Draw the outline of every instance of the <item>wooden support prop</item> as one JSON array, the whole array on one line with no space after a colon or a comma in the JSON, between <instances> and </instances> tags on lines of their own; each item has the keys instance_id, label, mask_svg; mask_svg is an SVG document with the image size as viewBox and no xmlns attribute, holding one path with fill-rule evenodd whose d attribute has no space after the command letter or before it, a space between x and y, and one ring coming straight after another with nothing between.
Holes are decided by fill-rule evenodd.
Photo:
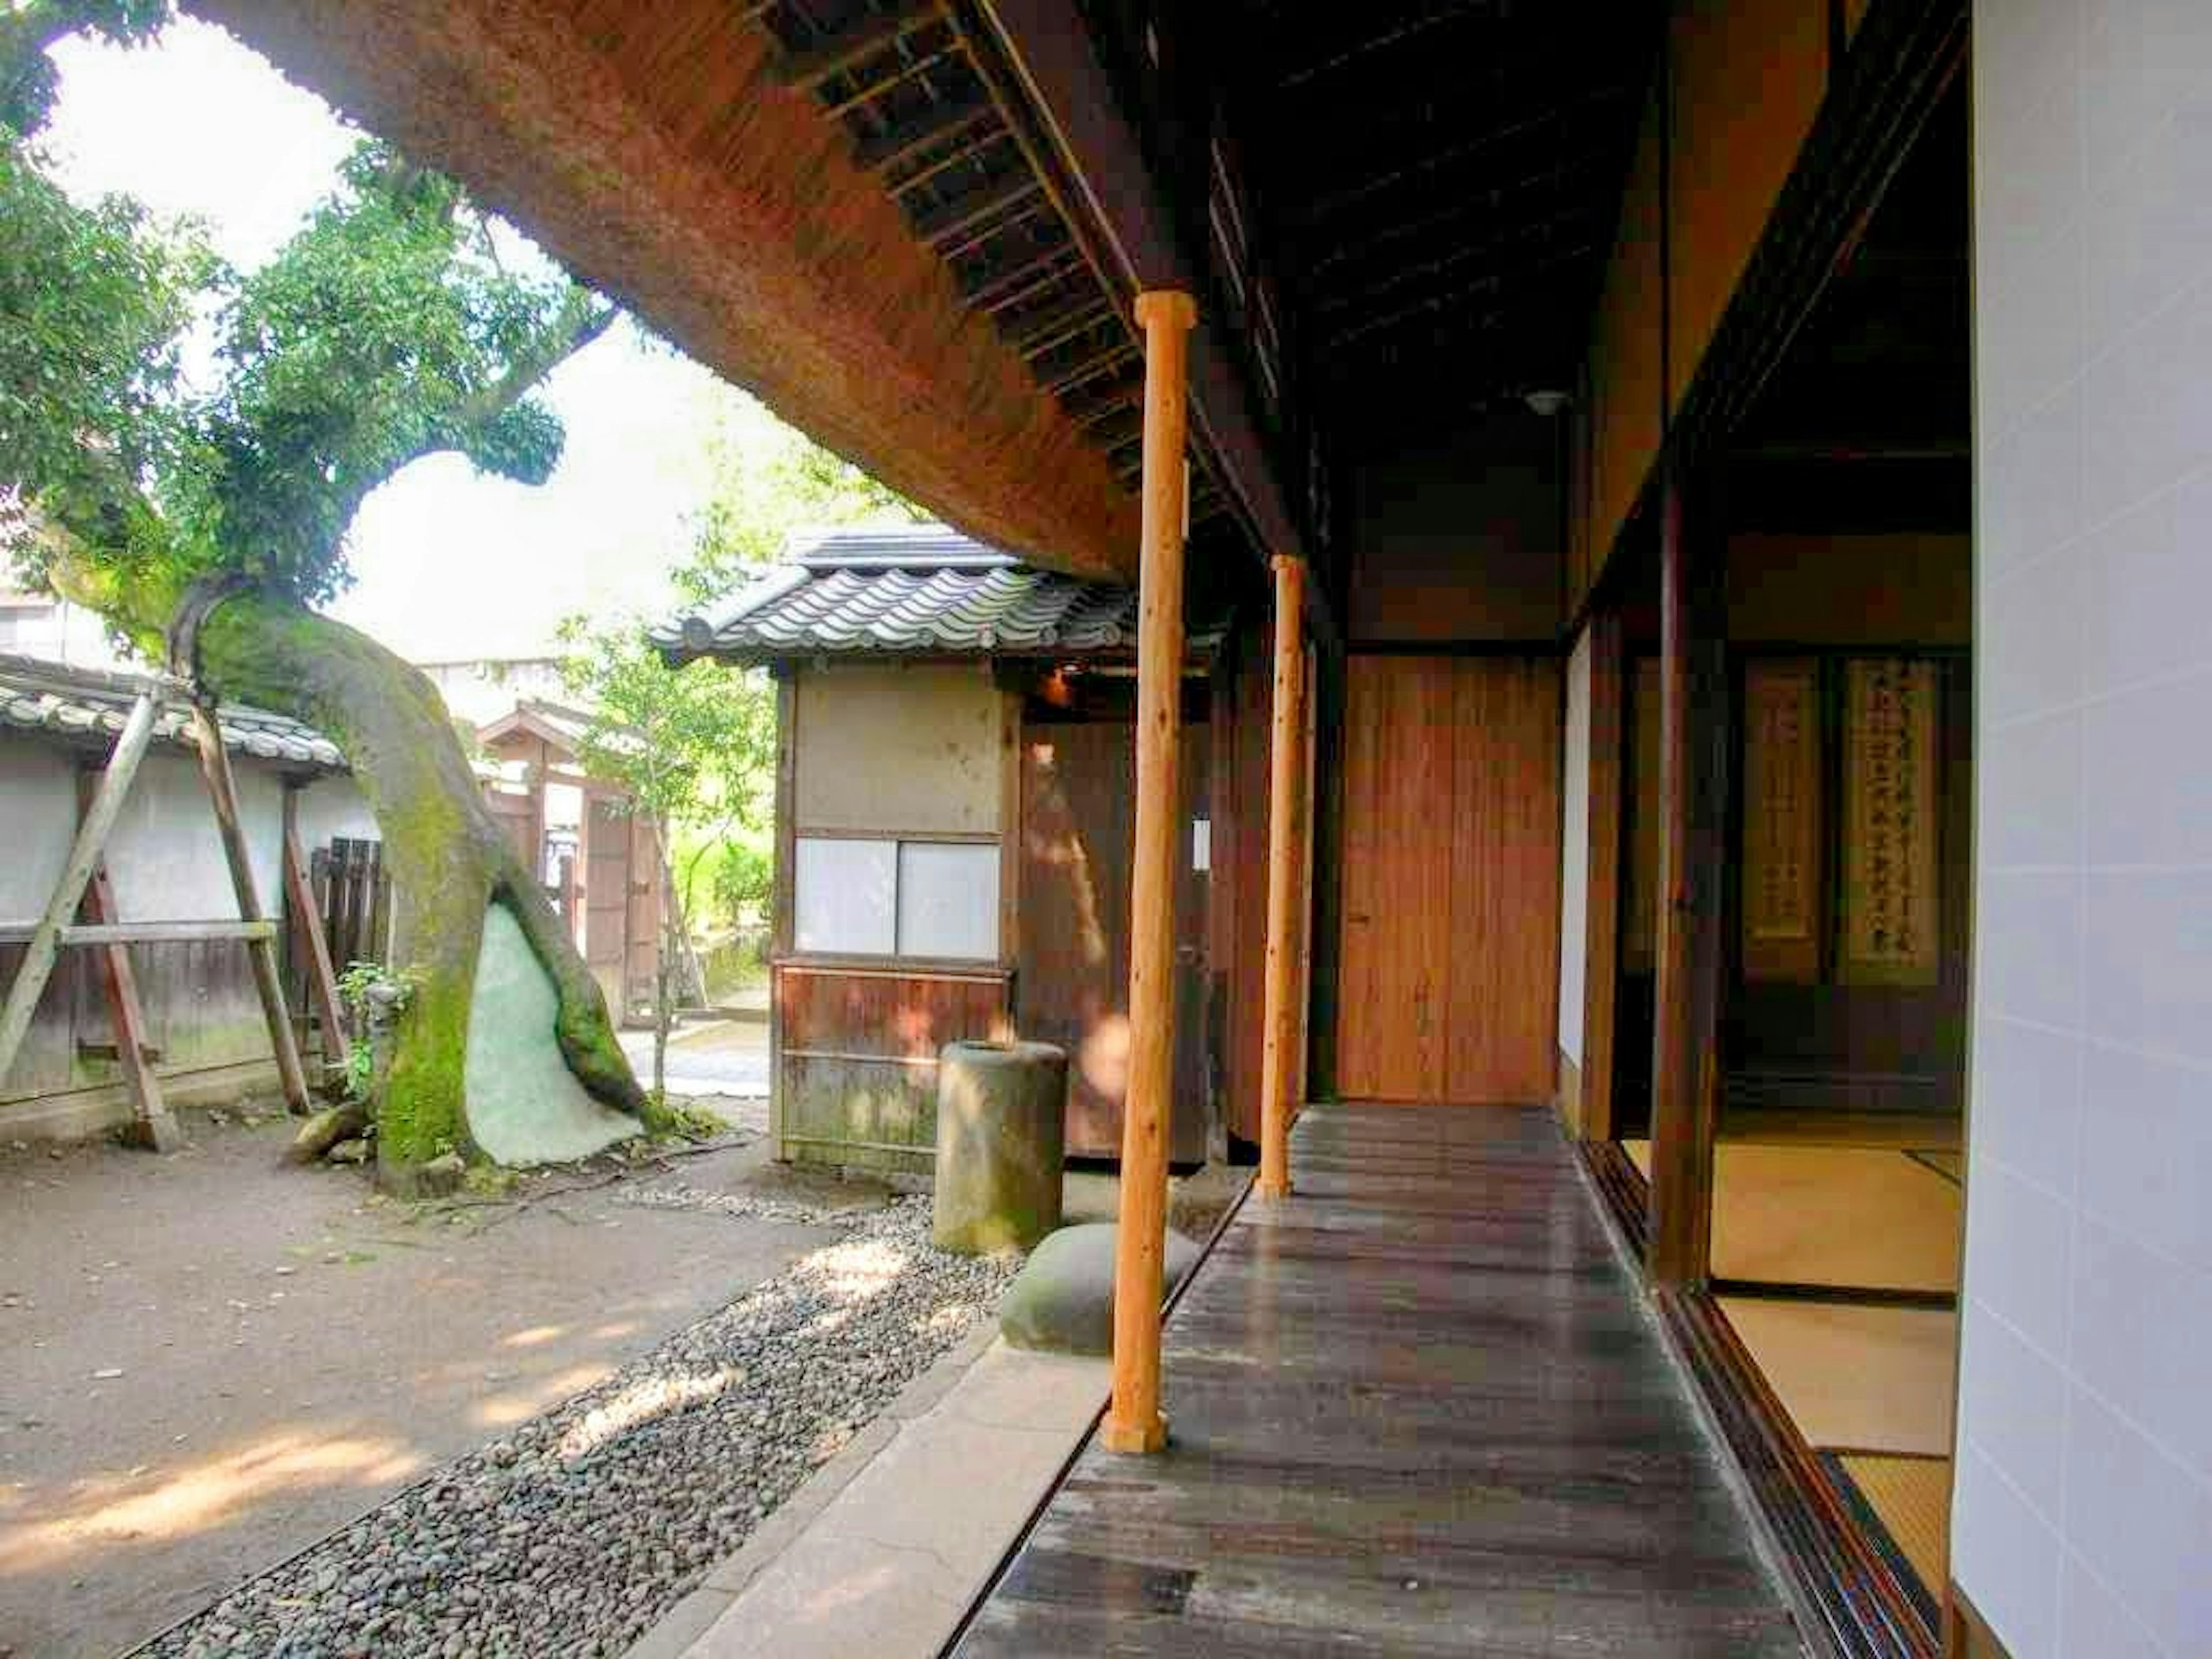
<instances>
[{"instance_id":1,"label":"wooden support prop","mask_svg":"<svg viewBox=\"0 0 2212 1659\"><path fill-rule=\"evenodd\" d=\"M1272 714L1263 1058L1259 1193L1263 1198L1285 1199L1291 1191L1287 1139L1295 1103L1290 1096L1297 1069L1292 1046L1301 1025L1295 1003L1299 963L1298 917L1303 912L1304 757L1305 651L1303 633L1304 561L1279 554L1274 557L1273 705Z\"/></svg>"},{"instance_id":2,"label":"wooden support prop","mask_svg":"<svg viewBox=\"0 0 2212 1659\"><path fill-rule=\"evenodd\" d=\"M70 857L32 938L0 1014L0 1080L6 1077L29 1030L38 1003L51 976L62 942L62 932L77 911L154 730L157 706L150 693L142 693L136 700L88 806L81 818Z\"/></svg>"},{"instance_id":3,"label":"wooden support prop","mask_svg":"<svg viewBox=\"0 0 2212 1659\"><path fill-rule=\"evenodd\" d=\"M1102 1428L1102 1443L1111 1451L1147 1454L1164 1448L1168 1425L1160 1407L1160 1358L1167 1170L1166 1132L1171 1114L1175 1042L1175 892L1179 848L1178 781L1185 515L1188 347L1197 312L1189 295L1158 289L1139 295L1134 312L1146 343L1146 379L1140 557L1140 606L1130 963L1130 1057L1124 1116L1115 1291L1112 1401Z\"/></svg>"},{"instance_id":4,"label":"wooden support prop","mask_svg":"<svg viewBox=\"0 0 2212 1659\"><path fill-rule=\"evenodd\" d=\"M284 799L283 831L283 876L286 906L306 969L308 994L317 1006L322 1030L322 1060L326 1071L343 1068L350 1035L332 961L297 826L297 787L287 786Z\"/></svg>"},{"instance_id":5,"label":"wooden support prop","mask_svg":"<svg viewBox=\"0 0 2212 1659\"><path fill-rule=\"evenodd\" d=\"M204 771L242 920L250 923L268 922L259 901L227 750L213 712L203 704L193 704L193 722ZM249 957L285 1098L292 1112L304 1115L310 1108L308 1090L283 992L273 925L267 931L246 940Z\"/></svg>"},{"instance_id":6,"label":"wooden support prop","mask_svg":"<svg viewBox=\"0 0 2212 1659\"><path fill-rule=\"evenodd\" d=\"M157 1152L168 1152L182 1144L183 1136L167 1107L153 1065L153 1052L127 947L118 941L102 947L98 953L101 982L108 1008L117 1061L123 1073L134 1110L133 1133L139 1143ZM103 857L95 862L82 902L82 915L91 924L112 924L120 920ZM97 793L98 776L88 769L77 775L80 819L90 811Z\"/></svg>"},{"instance_id":7,"label":"wooden support prop","mask_svg":"<svg viewBox=\"0 0 2212 1659\"><path fill-rule=\"evenodd\" d=\"M1711 526L1698 521L1686 532L1680 479L1668 479L1662 501L1660 911L1657 922L1649 1271L1655 1283L1674 1289L1699 1289L1710 1278L1714 1147L1720 1080L1719 1025L1729 755L1729 688L1726 666L1724 562Z\"/></svg>"}]
</instances>

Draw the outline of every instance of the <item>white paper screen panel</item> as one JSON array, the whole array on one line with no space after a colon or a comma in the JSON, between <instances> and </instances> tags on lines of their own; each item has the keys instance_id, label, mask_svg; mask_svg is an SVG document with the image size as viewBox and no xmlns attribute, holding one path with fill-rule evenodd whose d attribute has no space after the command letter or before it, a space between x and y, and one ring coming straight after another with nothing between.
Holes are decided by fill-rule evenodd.
<instances>
[{"instance_id":1,"label":"white paper screen panel","mask_svg":"<svg viewBox=\"0 0 2212 1659\"><path fill-rule=\"evenodd\" d=\"M796 843L794 906L796 948L803 953L890 955L896 948L898 844L890 840L802 837Z\"/></svg>"},{"instance_id":2,"label":"white paper screen panel","mask_svg":"<svg viewBox=\"0 0 2212 1659\"><path fill-rule=\"evenodd\" d=\"M903 842L900 846L897 948L902 956L923 958L993 959L998 956L1000 848L995 843Z\"/></svg>"}]
</instances>

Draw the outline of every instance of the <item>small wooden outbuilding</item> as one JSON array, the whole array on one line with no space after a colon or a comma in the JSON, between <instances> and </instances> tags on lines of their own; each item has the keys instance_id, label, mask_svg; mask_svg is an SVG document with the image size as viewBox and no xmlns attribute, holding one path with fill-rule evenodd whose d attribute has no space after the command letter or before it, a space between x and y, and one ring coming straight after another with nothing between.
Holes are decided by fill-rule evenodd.
<instances>
[{"instance_id":1,"label":"small wooden outbuilding","mask_svg":"<svg viewBox=\"0 0 2212 1659\"><path fill-rule=\"evenodd\" d=\"M773 966L773 1131L783 1158L917 1170L930 1165L938 1049L950 1040L1017 1036L1061 1044L1070 1054L1066 1142L1071 1157L1118 1157L1128 1054L1129 927L1138 595L1133 588L1042 571L939 525L840 530L805 544L713 611L684 617L655 635L669 657L767 665L779 682L778 862ZM1176 975L1179 1022L1169 1155L1190 1164L1257 1133L1254 1089L1230 1084L1258 1066L1261 827L1237 808L1265 790L1265 680L1257 679L1259 726L1239 730L1237 663L1221 628L1194 629L1185 659Z\"/></svg>"}]
</instances>

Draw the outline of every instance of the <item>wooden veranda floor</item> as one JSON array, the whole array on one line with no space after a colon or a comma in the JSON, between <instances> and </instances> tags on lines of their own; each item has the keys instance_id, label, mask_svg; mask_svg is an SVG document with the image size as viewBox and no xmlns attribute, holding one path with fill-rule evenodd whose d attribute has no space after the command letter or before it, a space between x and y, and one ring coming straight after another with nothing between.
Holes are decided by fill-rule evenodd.
<instances>
[{"instance_id":1,"label":"wooden veranda floor","mask_svg":"<svg viewBox=\"0 0 2212 1659\"><path fill-rule=\"evenodd\" d=\"M1005 1655L1407 1656L1795 1656L1802 1652L1777 1587L1755 1554L1746 1521L1550 1118L1537 1110L1320 1107L1303 1115L1293 1143L1297 1195L1285 1207L1251 1199L1206 1261L1168 1325L1164 1360L1171 1449L1142 1460L1087 1447L955 1651L963 1659Z\"/></svg>"}]
</instances>

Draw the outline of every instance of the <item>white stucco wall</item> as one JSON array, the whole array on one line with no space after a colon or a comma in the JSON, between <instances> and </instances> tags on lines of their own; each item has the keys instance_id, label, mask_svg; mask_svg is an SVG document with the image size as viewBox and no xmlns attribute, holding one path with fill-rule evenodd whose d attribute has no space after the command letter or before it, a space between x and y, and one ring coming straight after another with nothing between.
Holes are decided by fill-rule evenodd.
<instances>
[{"instance_id":1,"label":"white stucco wall","mask_svg":"<svg viewBox=\"0 0 2212 1659\"><path fill-rule=\"evenodd\" d=\"M166 745L150 751L143 762L108 846L107 862L121 915L127 920L201 920L234 917L237 906L198 761ZM30 738L0 737L0 923L21 925L37 921L57 883L76 832L76 757L62 747ZM261 903L272 914L281 912L282 780L274 770L233 757ZM302 845L311 850L337 835L375 838L375 824L350 777L321 778L305 789L299 808Z\"/></svg>"},{"instance_id":2,"label":"white stucco wall","mask_svg":"<svg viewBox=\"0 0 2212 1659\"><path fill-rule=\"evenodd\" d=\"M54 745L20 739L0 738L0 842L8 850L0 860L0 924L28 924L37 922L59 878L74 836L76 819L75 764L70 756Z\"/></svg>"},{"instance_id":3,"label":"white stucco wall","mask_svg":"<svg viewBox=\"0 0 2212 1659\"><path fill-rule=\"evenodd\" d=\"M826 830L988 834L1000 830L1005 762L1000 737L1006 696L994 684L988 663L905 667L879 664L803 669L796 683L795 825L800 833Z\"/></svg>"},{"instance_id":4,"label":"white stucco wall","mask_svg":"<svg viewBox=\"0 0 2212 1659\"><path fill-rule=\"evenodd\" d=\"M2201 0L1977 0L1974 26L1977 452L1977 890L1967 1234L1954 1575L2016 1659L2108 1659L2212 1653L2212 6Z\"/></svg>"},{"instance_id":5,"label":"white stucco wall","mask_svg":"<svg viewBox=\"0 0 2212 1659\"><path fill-rule=\"evenodd\" d=\"M1558 1000L1558 1038L1560 1052L1579 1067L1583 1058L1586 967L1589 849L1589 804L1591 655L1589 635L1584 630L1567 663L1563 746L1563 803L1561 849L1559 977Z\"/></svg>"}]
</instances>

